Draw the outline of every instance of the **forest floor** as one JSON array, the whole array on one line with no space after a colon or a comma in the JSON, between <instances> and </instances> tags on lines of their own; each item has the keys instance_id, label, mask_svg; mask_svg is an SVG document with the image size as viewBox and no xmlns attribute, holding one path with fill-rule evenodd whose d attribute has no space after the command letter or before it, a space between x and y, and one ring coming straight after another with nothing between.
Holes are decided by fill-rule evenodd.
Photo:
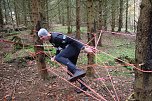
<instances>
[{"instance_id":1,"label":"forest floor","mask_svg":"<svg viewBox=\"0 0 152 101\"><path fill-rule=\"evenodd\" d=\"M50 80L43 81L40 77L39 74L35 60L24 58L29 55L27 52L20 52L23 50L20 50L11 54L15 57L7 62L3 59L5 58L7 53L11 53L13 48L12 49L13 46L9 43L5 43L1 42L0 45L0 55L1 59L0 64L0 101L97 101L97 99L100 99L100 101L104 101L101 97L102 96L103 97L108 101L126 101L133 91L133 87L134 75L133 71L120 66L115 66L112 68L105 68L101 65L95 65L94 68L95 72L96 70L96 75L93 79L93 77L85 77L85 83L95 91L96 93L92 92L93 91L89 90L86 92L94 96L95 98L89 96L84 93L78 94L75 91L75 87L70 85L69 83L57 76L56 76L50 72L49 71L50 76ZM51 67L50 70L54 71L62 77L66 79L68 79L69 78L66 72L64 72L62 68ZM106 38L109 37L117 36L120 38L124 38L124 36L122 35L115 35L108 33L104 34L103 35L103 44L107 44L110 45L110 41L108 42ZM21 36L22 37L27 40L30 45L32 39L30 35L28 36L25 31ZM128 35L126 39L131 41L131 42L135 40L134 36ZM104 48L100 48L105 51L114 47L102 47ZM84 64L80 66L85 70L87 69L85 65ZM80 85L76 82L72 84L74 84L78 86ZM100 97L96 95L97 92L101 96ZM84 55L82 52L80 55ZM49 66L48 63L47 66Z\"/></svg>"}]
</instances>

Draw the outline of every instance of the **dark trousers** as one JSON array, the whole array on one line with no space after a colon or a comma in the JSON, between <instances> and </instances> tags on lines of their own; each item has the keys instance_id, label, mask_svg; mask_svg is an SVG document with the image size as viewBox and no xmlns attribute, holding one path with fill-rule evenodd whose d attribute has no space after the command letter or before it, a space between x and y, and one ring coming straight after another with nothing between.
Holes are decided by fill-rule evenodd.
<instances>
[{"instance_id":1,"label":"dark trousers","mask_svg":"<svg viewBox=\"0 0 152 101\"><path fill-rule=\"evenodd\" d=\"M75 72L78 68L76 66L77 60L80 52L80 48L79 50L76 46L69 44L71 45L69 45L58 54L56 55L55 60L62 64L66 65L69 72L70 71L73 75ZM85 86L83 84L79 82L81 85L81 86Z\"/></svg>"},{"instance_id":2,"label":"dark trousers","mask_svg":"<svg viewBox=\"0 0 152 101\"><path fill-rule=\"evenodd\" d=\"M69 44L71 45L69 45L58 54L56 55L55 60L62 64L66 65L67 66L69 71L73 74L74 74L77 69L76 65L79 53L80 53L80 51L76 46Z\"/></svg>"}]
</instances>

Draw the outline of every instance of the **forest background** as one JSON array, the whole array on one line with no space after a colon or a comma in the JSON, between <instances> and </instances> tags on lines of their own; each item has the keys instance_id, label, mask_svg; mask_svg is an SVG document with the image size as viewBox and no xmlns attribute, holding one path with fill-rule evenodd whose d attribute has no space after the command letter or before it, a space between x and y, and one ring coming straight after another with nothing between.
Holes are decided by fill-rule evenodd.
<instances>
[{"instance_id":1,"label":"forest background","mask_svg":"<svg viewBox=\"0 0 152 101\"><path fill-rule=\"evenodd\" d=\"M139 73L135 74L133 70L138 55L135 55L136 45L136 36L138 31L137 27L139 22L138 19L139 19L142 1L140 0L25 0L0 0L0 15L1 49L1 79L1 99L7 99L9 98L19 100L23 100L28 101L31 97L33 101L34 99L50 101L59 100L63 98L67 100L81 100L90 99L95 100L102 99L103 101L102 95L109 101L113 100L116 101L137 98L135 99L146 98L138 96L140 95L139 90L135 90L135 94L131 92L133 92L133 88L134 76ZM55 31L62 32L87 44L94 47L98 50L96 54L87 54L82 52L78 61L78 65L83 68L87 70L88 84L92 89L92 87L100 94L94 93L97 97L89 97L84 95L86 94L77 95L73 92L69 86L64 88L60 88L62 84L66 85L64 81L60 81L60 78L55 77L53 72L50 74L46 69L49 65L52 71L55 69L51 67L58 67L60 65L50 61L46 54L50 57L54 55L54 48L47 47L49 43L44 43L38 39L36 32L42 27L46 27L51 32ZM49 80L44 83L43 81L44 80L48 80L53 73L53 79ZM134 88L140 88L137 80ZM66 74L62 74L60 76L67 78ZM148 4L148 0L144 2L143 4ZM56 69L58 69L58 71L62 71L61 67ZM43 79L42 81L38 81L40 80L39 76ZM151 99L150 94L147 99ZM39 52L43 52L42 54L38 54ZM52 50L51 53L47 50ZM104 67L111 67L109 68L102 68ZM24 81L25 85L22 85ZM105 70L107 72L104 74ZM35 84L36 81L38 85ZM143 86L142 90L145 88ZM143 94L144 91L140 93ZM33 57L32 59L29 57ZM139 62L141 63L145 61ZM95 78L95 82L93 81Z\"/></svg>"}]
</instances>

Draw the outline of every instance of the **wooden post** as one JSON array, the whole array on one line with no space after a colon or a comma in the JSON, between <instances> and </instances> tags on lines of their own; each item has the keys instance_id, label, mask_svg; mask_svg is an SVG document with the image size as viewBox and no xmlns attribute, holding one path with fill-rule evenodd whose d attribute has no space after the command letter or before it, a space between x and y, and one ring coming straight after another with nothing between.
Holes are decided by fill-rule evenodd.
<instances>
[{"instance_id":1,"label":"wooden post","mask_svg":"<svg viewBox=\"0 0 152 101\"><path fill-rule=\"evenodd\" d=\"M35 45L43 45L43 41L40 40L37 34L38 34L39 29L43 26L42 24L42 20L44 20L41 12L44 10L42 9L41 8L40 1L38 0L32 0L31 4L32 12L32 16L33 28L34 28L36 32L34 36L35 41ZM43 53L44 49L44 47L42 46L35 46L34 48L35 52L37 55L36 56L36 60L38 68L39 74L40 72L41 77L43 80L48 79L48 73L46 68L45 59L45 54ZM38 52L40 54L37 54Z\"/></svg>"},{"instance_id":2,"label":"wooden post","mask_svg":"<svg viewBox=\"0 0 152 101\"><path fill-rule=\"evenodd\" d=\"M89 41L95 36L93 35L94 29L94 14L93 16L94 13L93 0L87 0L87 5L88 13L87 17L88 15L88 23L87 28L88 34L87 32L88 36L88 41ZM93 65L95 62L95 54L89 54L87 55L88 59L88 65ZM88 76L94 76L95 72L92 66L90 66L87 68L87 72ZM95 46L95 40L92 40L89 44L89 45L94 46Z\"/></svg>"}]
</instances>

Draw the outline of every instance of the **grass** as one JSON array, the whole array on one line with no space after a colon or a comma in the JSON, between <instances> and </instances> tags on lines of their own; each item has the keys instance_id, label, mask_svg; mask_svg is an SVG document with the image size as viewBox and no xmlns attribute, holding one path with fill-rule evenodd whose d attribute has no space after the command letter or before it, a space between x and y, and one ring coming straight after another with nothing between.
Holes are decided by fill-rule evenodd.
<instances>
[{"instance_id":1,"label":"grass","mask_svg":"<svg viewBox=\"0 0 152 101\"><path fill-rule=\"evenodd\" d=\"M114 76L120 76L131 77L132 75L132 73L126 72L125 71L123 72L113 71L115 72L111 72L111 75Z\"/></svg>"},{"instance_id":2,"label":"grass","mask_svg":"<svg viewBox=\"0 0 152 101\"><path fill-rule=\"evenodd\" d=\"M135 48L134 44L130 44L130 45L118 47L110 47L109 46L107 50L102 53L97 54L96 57L96 63L99 64L103 65L103 63L106 63L108 65L113 66L117 64L115 63L114 59L121 56L128 56L129 58L133 58L134 60L135 56ZM87 58L86 56L82 56L78 63L81 64L87 64ZM103 48L107 48L107 47L101 47Z\"/></svg>"},{"instance_id":3,"label":"grass","mask_svg":"<svg viewBox=\"0 0 152 101\"><path fill-rule=\"evenodd\" d=\"M58 32L67 33L68 29L67 31L67 26L58 26L54 27L52 31ZM86 33L87 31L86 27L82 27L80 28L81 32L82 33ZM73 25L72 32L75 32L76 31L76 27L74 26Z\"/></svg>"},{"instance_id":4,"label":"grass","mask_svg":"<svg viewBox=\"0 0 152 101\"><path fill-rule=\"evenodd\" d=\"M58 32L67 33L67 26L56 26L58 27L54 27L52 31L54 32Z\"/></svg>"},{"instance_id":5,"label":"grass","mask_svg":"<svg viewBox=\"0 0 152 101\"><path fill-rule=\"evenodd\" d=\"M20 32L18 31L13 31L9 34L20 34Z\"/></svg>"},{"instance_id":6,"label":"grass","mask_svg":"<svg viewBox=\"0 0 152 101\"><path fill-rule=\"evenodd\" d=\"M54 26L53 30L51 31L60 32L67 33L67 28L68 30L67 26L57 25L59 26ZM87 33L87 27L80 27L81 32L83 33ZM72 26L72 32L75 32L76 30L76 26ZM130 32L133 32L133 30L128 28L129 33ZM122 28L122 32L125 32L125 28ZM118 28L115 28L116 32ZM110 30L109 28L108 30Z\"/></svg>"},{"instance_id":7,"label":"grass","mask_svg":"<svg viewBox=\"0 0 152 101\"><path fill-rule=\"evenodd\" d=\"M103 43L103 47L97 47L102 50L103 49L106 54L102 53L96 55L97 58L96 59L97 61L96 62L100 64L107 63L109 64L107 65L115 65L115 63L114 59L120 56L128 56L130 58L135 58L135 42L132 40L131 39L116 35L114 35L110 34L112 35L107 35L106 37L106 35L102 38ZM57 26L59 27L54 27L53 31L61 32L66 33L67 31L67 26ZM87 64L87 57L85 56L79 57L82 58L78 60L78 64ZM87 28L85 27L81 27L81 31L82 33L86 33L87 32ZM72 31L75 32L76 29L74 25Z\"/></svg>"},{"instance_id":8,"label":"grass","mask_svg":"<svg viewBox=\"0 0 152 101\"><path fill-rule=\"evenodd\" d=\"M8 62L8 61L12 60L13 54L11 53L7 53L6 55L5 53L4 60L4 61Z\"/></svg>"},{"instance_id":9,"label":"grass","mask_svg":"<svg viewBox=\"0 0 152 101\"><path fill-rule=\"evenodd\" d=\"M108 53L115 57L122 56L122 55L127 56L131 58L135 58L135 47L131 45L129 45L133 47L131 47L125 46L113 48L108 50Z\"/></svg>"},{"instance_id":10,"label":"grass","mask_svg":"<svg viewBox=\"0 0 152 101\"><path fill-rule=\"evenodd\" d=\"M4 61L8 61L7 62L12 60L13 59L17 58L21 58L30 54L28 53L31 52L33 53L34 51L34 47L32 46L27 47L29 48L24 49L20 49L15 52L10 52L6 54L5 53L4 60Z\"/></svg>"},{"instance_id":11,"label":"grass","mask_svg":"<svg viewBox=\"0 0 152 101\"><path fill-rule=\"evenodd\" d=\"M104 37L103 40L103 47L99 47L99 49L104 50L103 53L101 53L97 55L101 62L98 61L98 63L100 63L109 62L107 63L112 62L113 65L115 63L113 63L115 58L122 56L128 56L129 58L133 58L134 60L135 56L135 45L134 41L128 40L130 39L125 39L121 37L117 38L119 37L115 37L111 35L112 36Z\"/></svg>"},{"instance_id":12,"label":"grass","mask_svg":"<svg viewBox=\"0 0 152 101\"><path fill-rule=\"evenodd\" d=\"M124 56L128 56L130 58L135 58L135 43L131 40L127 38L121 37L117 35L118 36L110 34L108 35L104 35L102 39L103 43L103 46L102 47L98 47L98 49L99 49L106 53L107 54L101 53L96 55L97 58L96 59L97 61L96 62L100 64L107 63L109 64L107 65L115 65L115 63L114 59L118 57L123 55ZM53 30L51 31L61 32L66 33L67 31L67 26L55 26ZM79 61L78 59L78 64L87 64L87 57L85 53L81 58L81 55ZM81 31L82 33L86 33L87 32L87 28L85 27L81 27ZM12 54L7 54L5 57L6 60L10 60L12 56L10 55ZM26 49L27 53L28 51L30 52L34 52L34 48L32 47L28 49ZM55 49L52 49L51 54L54 55L55 53ZM76 29L74 25L72 31L75 32ZM46 50L48 49L46 48L45 48ZM48 59L47 61L49 61ZM110 55L107 55L108 54Z\"/></svg>"}]
</instances>

